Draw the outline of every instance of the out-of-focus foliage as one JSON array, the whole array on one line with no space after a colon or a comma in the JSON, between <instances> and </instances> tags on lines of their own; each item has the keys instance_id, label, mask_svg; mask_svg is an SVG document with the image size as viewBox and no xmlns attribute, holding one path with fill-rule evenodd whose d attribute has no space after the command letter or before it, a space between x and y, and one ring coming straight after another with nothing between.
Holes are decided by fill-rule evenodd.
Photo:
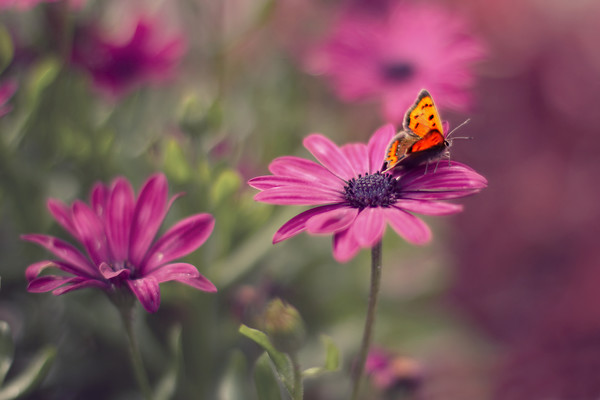
<instances>
[{"instance_id":1,"label":"out-of-focus foliage","mask_svg":"<svg viewBox=\"0 0 600 400\"><path fill-rule=\"evenodd\" d=\"M47 197L69 202L86 196L95 181L108 182L123 174L137 188L156 170L167 174L171 195L183 192L170 209L163 230L188 215L206 211L215 217L216 227L205 245L185 259L218 286L214 295L172 283L161 284L161 309L152 315L138 309L136 327L144 362L158 399L259 399L286 399L287 390L278 384L281 367L268 351L237 331L241 324L259 330L263 308L275 296L294 304L306 324L307 341L298 358L305 371L305 399L347 399L352 361L358 349L368 294L369 256L365 251L343 266L332 260L330 239L302 235L272 246L272 234L302 207L274 207L255 202L246 179L267 173L270 160L285 155L309 156L300 143L307 134L320 131L339 143L365 140L383 122L377 101L354 103L340 102L324 78L307 74L305 56L333 26L343 8L364 7L372 19L385 14L385 1L339 0L195 0L73 1L61 0L28 7L2 7L0 14L0 83L15 82L18 90L5 101L13 109L0 118L0 319L10 324L15 354L4 353L6 336L1 341L0 373L6 375L0 395L14 383L34 389L24 399L140 399L127 355L126 339L117 311L101 292L90 289L59 296L26 292L25 266L49 256L43 251L18 239L20 234L38 232L69 238L46 210ZM424 370L414 399L595 399L599 397L600 327L597 242L600 213L596 180L600 169L595 144L600 131L595 107L600 89L600 63L596 42L600 7L594 1L544 2L529 0L420 1L449 9L468 20L490 54L474 71L473 110L461 114L442 109L442 117L455 126L469 117L472 121L455 135L475 138L453 144L452 159L470 164L487 177L491 187L466 203L465 212L456 218L428 219L435 241L424 247L411 247L391 233L383 241L383 277L374 343L417 360ZM168 80L157 79L140 58L126 60L111 72L132 78L126 91L108 91L72 57L75 43L93 31L118 47L127 43L138 20L152 21L160 39L184 38L186 53L167 57L177 64ZM369 386L370 399L393 396L375 385ZM442 64L451 54L431 55ZM419 48L419 35L405 38ZM40 379L51 358L52 364L42 383ZM444 29L434 23L422 29Z\"/></svg>"}]
</instances>

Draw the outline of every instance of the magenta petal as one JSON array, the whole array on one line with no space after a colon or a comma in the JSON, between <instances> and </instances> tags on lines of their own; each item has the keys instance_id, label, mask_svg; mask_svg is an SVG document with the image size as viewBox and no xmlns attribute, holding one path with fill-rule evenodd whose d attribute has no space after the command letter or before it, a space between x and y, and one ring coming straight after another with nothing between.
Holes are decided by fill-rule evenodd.
<instances>
[{"instance_id":1,"label":"magenta petal","mask_svg":"<svg viewBox=\"0 0 600 400\"><path fill-rule=\"evenodd\" d=\"M254 198L255 200L271 204L284 205L315 205L333 203L343 201L341 193L336 193L325 191L318 187L312 187L306 186L304 187L279 187L266 190L256 194Z\"/></svg>"},{"instance_id":2,"label":"magenta petal","mask_svg":"<svg viewBox=\"0 0 600 400\"><path fill-rule=\"evenodd\" d=\"M47 207L49 211L57 222L75 238L79 239L77 231L72 220L70 208L63 203L55 199L49 199L47 202Z\"/></svg>"},{"instance_id":3,"label":"magenta petal","mask_svg":"<svg viewBox=\"0 0 600 400\"><path fill-rule=\"evenodd\" d=\"M49 260L45 260L37 262L30 265L26 268L25 274L26 280L30 281L34 279L44 270L48 268L55 268L57 267L55 263Z\"/></svg>"},{"instance_id":4,"label":"magenta petal","mask_svg":"<svg viewBox=\"0 0 600 400\"><path fill-rule=\"evenodd\" d=\"M334 193L338 193L343 187L343 181L336 178L335 186L333 186L324 182L315 182L306 180L306 179L294 177L267 175L269 176L261 176L249 180L248 184L253 187L260 190L264 190L282 187L297 187L304 188L308 186L311 187L318 187L321 191Z\"/></svg>"},{"instance_id":5,"label":"magenta petal","mask_svg":"<svg viewBox=\"0 0 600 400\"><path fill-rule=\"evenodd\" d=\"M340 179L326 168L314 161L292 156L284 156L273 160L269 166L271 173L278 176L296 177L328 186L332 185L336 186L340 184Z\"/></svg>"},{"instance_id":6,"label":"magenta petal","mask_svg":"<svg viewBox=\"0 0 600 400\"><path fill-rule=\"evenodd\" d=\"M399 235L409 242L415 244L425 244L431 240L431 232L428 226L420 219L409 213L394 207L387 208L382 208L387 221L390 225L397 233Z\"/></svg>"},{"instance_id":7,"label":"magenta petal","mask_svg":"<svg viewBox=\"0 0 600 400\"><path fill-rule=\"evenodd\" d=\"M82 254L72 245L57 238L51 236L36 234L28 234L22 236L22 239L35 243L45 248L56 256L68 263L72 266L76 274L80 274L88 276L97 277L99 276L98 272Z\"/></svg>"},{"instance_id":8,"label":"magenta petal","mask_svg":"<svg viewBox=\"0 0 600 400\"><path fill-rule=\"evenodd\" d=\"M355 172L358 174L364 174L370 171L369 164L369 159L367 147L364 143L351 143L345 145L341 147L341 151L343 152L354 168Z\"/></svg>"},{"instance_id":9,"label":"magenta petal","mask_svg":"<svg viewBox=\"0 0 600 400\"><path fill-rule=\"evenodd\" d=\"M90 207L80 201L75 201L72 208L73 216L73 221L78 233L79 239L84 245L94 264L98 265L104 260L109 259L108 247L103 223Z\"/></svg>"},{"instance_id":10,"label":"magenta petal","mask_svg":"<svg viewBox=\"0 0 600 400\"><path fill-rule=\"evenodd\" d=\"M113 260L126 260L128 257L128 250L130 233L130 229L132 222L135 198L132 187L126 179L120 177L114 180L113 186L108 199L106 214L106 234L111 251Z\"/></svg>"},{"instance_id":11,"label":"magenta petal","mask_svg":"<svg viewBox=\"0 0 600 400\"><path fill-rule=\"evenodd\" d=\"M174 263L172 264L168 264L156 269L146 276L152 276L160 283L170 281L177 281L193 287L200 290L208 292L216 292L217 290L213 283L199 273L195 266L185 263Z\"/></svg>"},{"instance_id":12,"label":"magenta petal","mask_svg":"<svg viewBox=\"0 0 600 400\"><path fill-rule=\"evenodd\" d=\"M385 229L385 220L383 212L384 209L379 207L375 208L368 207L361 211L356 218L353 225L349 229L350 233L361 247L371 248L378 242L381 240Z\"/></svg>"},{"instance_id":13,"label":"magenta petal","mask_svg":"<svg viewBox=\"0 0 600 400\"><path fill-rule=\"evenodd\" d=\"M62 287L55 289L52 293L57 296L76 290L87 288L99 288L105 290L109 290L110 286L106 283L98 280L92 279L73 278L73 279L66 283Z\"/></svg>"},{"instance_id":14,"label":"magenta petal","mask_svg":"<svg viewBox=\"0 0 600 400\"><path fill-rule=\"evenodd\" d=\"M140 265L161 224L166 214L167 208L167 191L168 189L166 177L162 174L156 174L148 179L141 190L137 201L132 222L129 244L130 253L129 258L133 265Z\"/></svg>"},{"instance_id":15,"label":"magenta petal","mask_svg":"<svg viewBox=\"0 0 600 400\"><path fill-rule=\"evenodd\" d=\"M27 291L34 293L41 293L51 291L59 287L72 279L72 277L56 276L52 275L42 276L43 277L36 278L30 281L27 287Z\"/></svg>"},{"instance_id":16,"label":"magenta petal","mask_svg":"<svg viewBox=\"0 0 600 400\"><path fill-rule=\"evenodd\" d=\"M214 227L214 218L209 214L198 214L180 221L167 231L153 246L148 253L147 257L142 265L142 273L146 273L161 265L188 254L200 247L207 239L210 235Z\"/></svg>"},{"instance_id":17,"label":"magenta petal","mask_svg":"<svg viewBox=\"0 0 600 400\"><path fill-rule=\"evenodd\" d=\"M338 146L325 136L318 134L312 134L304 139L303 144L313 155L320 163L338 177L346 181L356 176L357 174L347 158Z\"/></svg>"},{"instance_id":18,"label":"magenta petal","mask_svg":"<svg viewBox=\"0 0 600 400\"><path fill-rule=\"evenodd\" d=\"M108 280L117 277L121 277L121 279L128 279L130 275L130 271L126 269L121 269L116 271L111 268L108 264L103 262L99 265L99 270L103 277Z\"/></svg>"},{"instance_id":19,"label":"magenta petal","mask_svg":"<svg viewBox=\"0 0 600 400\"><path fill-rule=\"evenodd\" d=\"M418 213L426 215L450 215L462 211L463 207L462 205L444 202L428 201L405 199L397 201L394 205L396 207L406 211Z\"/></svg>"},{"instance_id":20,"label":"magenta petal","mask_svg":"<svg viewBox=\"0 0 600 400\"><path fill-rule=\"evenodd\" d=\"M369 156L369 172L374 173L380 170L383 164L386 155L386 151L388 146L395 134L395 127L391 124L386 124L378 129L372 136L367 144Z\"/></svg>"},{"instance_id":21,"label":"magenta petal","mask_svg":"<svg viewBox=\"0 0 600 400\"><path fill-rule=\"evenodd\" d=\"M334 204L332 205L328 205L316 207L303 212L297 215L285 223L275 234L273 238L273 242L274 244L290 238L300 233L306 229L306 222L313 216L333 210L341 208L346 206L342 204Z\"/></svg>"},{"instance_id":22,"label":"magenta petal","mask_svg":"<svg viewBox=\"0 0 600 400\"><path fill-rule=\"evenodd\" d=\"M310 218L306 223L307 232L311 234L328 234L343 230L349 226L355 219L358 213L358 209L347 207L341 207L325 212L320 213Z\"/></svg>"},{"instance_id":23,"label":"magenta petal","mask_svg":"<svg viewBox=\"0 0 600 400\"><path fill-rule=\"evenodd\" d=\"M147 311L152 313L158 310L160 303L160 291L158 282L153 276L140 279L126 281L129 287L138 299L142 305Z\"/></svg>"},{"instance_id":24,"label":"magenta petal","mask_svg":"<svg viewBox=\"0 0 600 400\"><path fill-rule=\"evenodd\" d=\"M108 189L104 184L100 183L96 183L93 187L90 198L90 203L92 208L97 215L102 219L104 219L108 197Z\"/></svg>"},{"instance_id":25,"label":"magenta petal","mask_svg":"<svg viewBox=\"0 0 600 400\"><path fill-rule=\"evenodd\" d=\"M349 229L346 230L341 231L334 234L333 241L333 254L335 259L339 262L345 263L352 259L356 255L360 249L358 242L354 238Z\"/></svg>"}]
</instances>

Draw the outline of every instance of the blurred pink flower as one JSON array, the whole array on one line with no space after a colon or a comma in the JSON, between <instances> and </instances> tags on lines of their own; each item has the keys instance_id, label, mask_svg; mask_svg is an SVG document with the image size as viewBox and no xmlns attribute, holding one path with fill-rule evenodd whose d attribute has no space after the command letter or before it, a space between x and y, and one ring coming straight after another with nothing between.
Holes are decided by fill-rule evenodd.
<instances>
[{"instance_id":1,"label":"blurred pink flower","mask_svg":"<svg viewBox=\"0 0 600 400\"><path fill-rule=\"evenodd\" d=\"M374 386L383 391L390 391L396 388L412 391L417 388L422 378L423 373L422 368L417 361L408 357L400 356L380 348L374 348L369 352L365 367L366 372L369 376Z\"/></svg>"},{"instance_id":2,"label":"blurred pink flower","mask_svg":"<svg viewBox=\"0 0 600 400\"><path fill-rule=\"evenodd\" d=\"M8 100L9 101L16 91L18 86L15 81L8 81L0 84L0 117L4 116L12 110L12 105L8 104Z\"/></svg>"},{"instance_id":3,"label":"blurred pink flower","mask_svg":"<svg viewBox=\"0 0 600 400\"><path fill-rule=\"evenodd\" d=\"M471 95L469 90L475 79L472 70L473 64L485 56L484 45L472 35L466 22L460 16L430 4L414 4L404 1L393 5L384 13L365 12L364 7L354 6L344 12L328 37L308 55L307 66L310 72L323 75L330 80L337 94L342 100L349 101L376 99L382 103L385 118L395 123L401 123L406 110L413 101L412 94L426 87L441 99L439 106L462 110L469 106Z\"/></svg>"},{"instance_id":4,"label":"blurred pink flower","mask_svg":"<svg viewBox=\"0 0 600 400\"><path fill-rule=\"evenodd\" d=\"M119 40L108 36L96 28L89 27L81 30L75 37L73 53L73 62L90 74L97 89L116 97L123 95L139 86L152 83L160 83L172 78L178 65L186 50L186 39L181 35L175 34L167 37L156 21L148 19L140 19L136 23L131 37Z\"/></svg>"},{"instance_id":5,"label":"blurred pink flower","mask_svg":"<svg viewBox=\"0 0 600 400\"><path fill-rule=\"evenodd\" d=\"M333 234L333 255L337 261L346 262L355 256L361 248L372 248L383 236L387 222L402 237L413 244L424 244L430 240L431 232L426 224L412 214L439 215L453 214L462 210L460 205L441 202L443 200L463 197L478 192L487 185L486 179L465 165L458 163L441 163L435 172L425 174L425 166L415 168L399 176L381 172L386 149L395 132L394 127L389 123L376 131L367 145L360 143L352 143L339 147L323 135L313 134L304 139L304 145L321 164L301 158L290 156L277 158L268 166L273 175L255 177L248 182L251 186L262 191L254 197L258 201L281 205L314 205L318 206L296 216L282 226L275 234L272 242L276 243L292 237L305 230L310 234L323 235Z\"/></svg>"},{"instance_id":6,"label":"blurred pink flower","mask_svg":"<svg viewBox=\"0 0 600 400\"><path fill-rule=\"evenodd\" d=\"M34 263L27 268L25 277L29 280L28 291L37 293L52 291L55 296L75 290L90 287L98 287L110 293L122 288L130 290L148 312L157 312L160 302L159 282L177 281L203 291L216 292L215 286L197 271L196 266L186 263L170 263L174 260L190 253L203 244L210 235L214 226L213 216L206 214L196 214L177 223L156 241L152 242L174 198L169 201L167 197L168 187L164 174L155 174L147 180L136 199L130 183L122 177L116 178L110 188L100 183L96 184L91 193L91 206L77 199L70 208L56 199L48 200L48 209L58 223L85 247L86 255L70 244L55 237L39 234L25 234L22 238L45 248L59 258L55 260L46 260ZM52 275L40 274L51 266L69 274Z\"/></svg>"}]
</instances>

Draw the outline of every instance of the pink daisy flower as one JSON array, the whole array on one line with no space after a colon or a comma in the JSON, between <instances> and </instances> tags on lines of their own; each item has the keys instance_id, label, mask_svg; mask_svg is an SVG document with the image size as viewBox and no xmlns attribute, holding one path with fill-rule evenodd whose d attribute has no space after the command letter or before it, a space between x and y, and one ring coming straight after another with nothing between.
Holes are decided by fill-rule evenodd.
<instances>
[{"instance_id":1,"label":"pink daisy flower","mask_svg":"<svg viewBox=\"0 0 600 400\"><path fill-rule=\"evenodd\" d=\"M467 196L478 192L487 185L486 179L465 165L455 162L440 162L435 172L424 173L426 166L418 167L402 174L382 173L381 169L387 147L395 133L394 127L390 123L375 131L368 144L352 143L339 147L323 135L313 134L304 139L304 145L320 163L292 156L276 158L268 167L273 175L255 177L248 182L251 186L262 191L254 197L258 201L281 205L311 205L316 206L296 216L283 225L274 235L273 242L277 243L292 237L304 231L316 235L333 235L333 254L336 260L344 263L354 257L361 248L371 248L382 239L387 223L402 237L413 244L424 244L430 240L431 233L427 225L413 214L438 215L452 214L463 210L460 205L439 201Z\"/></svg>"},{"instance_id":2,"label":"pink daisy flower","mask_svg":"<svg viewBox=\"0 0 600 400\"><path fill-rule=\"evenodd\" d=\"M412 94L426 86L442 100L438 106L460 110L468 108L471 96L469 90L475 80L472 71L473 63L482 59L485 53L482 44L470 34L466 21L442 8L431 4L401 2L388 7L387 12L369 13L359 6L351 7L342 14L328 37L308 55L307 65L310 72L324 76L329 79L337 94L343 101L377 100L381 102L385 119L400 124L406 110L412 103Z\"/></svg>"},{"instance_id":3,"label":"pink daisy flower","mask_svg":"<svg viewBox=\"0 0 600 400\"><path fill-rule=\"evenodd\" d=\"M167 36L159 27L157 22L149 19L142 19L135 22L135 28L130 37L120 38L109 37L105 33L93 28L84 29L76 35L73 52L73 62L90 74L97 89L115 97L122 96L136 87L151 83L160 83L173 77L176 69L185 52L186 46L185 38L180 35Z\"/></svg>"},{"instance_id":4,"label":"pink daisy flower","mask_svg":"<svg viewBox=\"0 0 600 400\"><path fill-rule=\"evenodd\" d=\"M177 281L203 291L216 292L215 286L208 280L190 263L171 262L190 253L203 244L210 235L214 226L213 216L206 214L196 214L178 222L156 241L152 243L159 228L174 199L168 200L168 184L164 174L155 174L146 181L136 199L131 185L125 178L117 177L109 188L100 183L96 184L91 193L90 205L77 199L70 207L57 200L51 198L47 204L50 213L85 249L85 254L69 243L55 237L39 234L25 234L22 239L38 244L56 256L57 260L45 260L34 263L27 268L28 291L37 293L51 291L56 296L75 290L90 287L100 288L111 294L120 289L130 290L148 312L158 311L160 300L159 284L168 281ZM41 274L49 268L59 269L63 274Z\"/></svg>"}]
</instances>

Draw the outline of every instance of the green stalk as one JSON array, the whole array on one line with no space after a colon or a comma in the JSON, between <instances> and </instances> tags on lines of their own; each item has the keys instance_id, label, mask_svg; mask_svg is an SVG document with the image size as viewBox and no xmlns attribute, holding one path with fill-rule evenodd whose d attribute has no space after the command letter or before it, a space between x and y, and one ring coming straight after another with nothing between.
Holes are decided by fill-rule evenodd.
<instances>
[{"instance_id":1,"label":"green stalk","mask_svg":"<svg viewBox=\"0 0 600 400\"><path fill-rule=\"evenodd\" d=\"M118 307L120 312L121 317L127 335L130 359L132 364L136 381L145 400L152 400L153 398L151 387L143 365L143 362L133 327L133 304L129 307Z\"/></svg>"},{"instance_id":2,"label":"green stalk","mask_svg":"<svg viewBox=\"0 0 600 400\"><path fill-rule=\"evenodd\" d=\"M375 321L375 314L380 287L382 264L382 253L381 251L382 245L380 240L371 250L371 283L369 295L368 306L361 346L358 357L356 361L353 377L353 381L352 400L357 400L359 395L360 387L363 376L366 360L371 343L373 330Z\"/></svg>"},{"instance_id":3,"label":"green stalk","mask_svg":"<svg viewBox=\"0 0 600 400\"><path fill-rule=\"evenodd\" d=\"M294 387L292 395L293 400L303 400L303 386L302 373L300 365L297 359L297 355L293 353L290 357L292 363L294 376Z\"/></svg>"}]
</instances>

